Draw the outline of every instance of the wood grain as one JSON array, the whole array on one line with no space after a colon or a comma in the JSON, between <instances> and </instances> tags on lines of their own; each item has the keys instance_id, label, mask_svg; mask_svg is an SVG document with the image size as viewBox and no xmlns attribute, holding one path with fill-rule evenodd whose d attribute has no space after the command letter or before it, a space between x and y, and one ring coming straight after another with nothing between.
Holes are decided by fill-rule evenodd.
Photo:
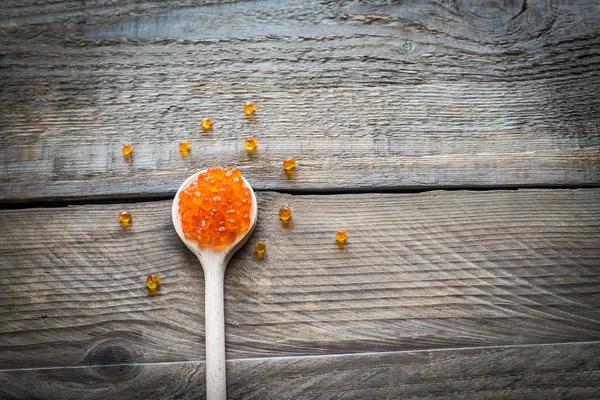
<instances>
[{"instance_id":1,"label":"wood grain","mask_svg":"<svg viewBox=\"0 0 600 400\"><path fill-rule=\"evenodd\" d=\"M228 398L233 399L421 399L545 399L596 399L600 394L600 344L590 343L493 348L464 349L352 355L237 360L228 362ZM127 398L195 399L204 398L204 362L185 362L183 363L120 365L112 366L0 371L0 397L4 399L52 399L63 400Z\"/></svg>"},{"instance_id":2,"label":"wood grain","mask_svg":"<svg viewBox=\"0 0 600 400\"><path fill-rule=\"evenodd\" d=\"M207 165L238 166L257 190L322 191L417 188L595 185L600 184L600 63L600 4L592 0L561 2L539 0L482 2L459 1L359 2L204 2L177 0L168 2L96 1L27 2L3 1L0 10L0 200L149 196L173 193L185 177ZM281 160L290 155L298 159L297 173L288 177L281 168ZM260 144L255 155L247 155L242 140L251 134L257 137ZM244 118L241 103L249 98L258 104L255 118ZM211 133L202 133L198 123L203 116L212 116L216 122ZM176 146L181 139L191 140L193 148L188 157L181 157ZM121 156L120 147L126 141L134 144L134 157L128 161Z\"/></svg>"},{"instance_id":3,"label":"wood grain","mask_svg":"<svg viewBox=\"0 0 600 400\"><path fill-rule=\"evenodd\" d=\"M230 262L225 279L226 340L228 359L279 356L290 356L600 340L600 189L463 192L436 191L419 194L385 194L297 196L260 192L258 224L248 246L243 247ZM0 368L40 367L203 360L204 354L203 276L196 258L181 244L170 223L170 202L159 202L78 206L44 209L5 210L0 212L0 282ZM163 279L160 293L151 297L146 290L143 279L152 272ZM276 215L281 205L289 205L294 211L291 224L283 226ZM125 207L133 213L133 222L126 230L119 225L117 215ZM261 238L269 245L264 259L256 259L251 245ZM335 244L334 234L341 226L349 231L348 243L342 249Z\"/></svg>"}]
</instances>

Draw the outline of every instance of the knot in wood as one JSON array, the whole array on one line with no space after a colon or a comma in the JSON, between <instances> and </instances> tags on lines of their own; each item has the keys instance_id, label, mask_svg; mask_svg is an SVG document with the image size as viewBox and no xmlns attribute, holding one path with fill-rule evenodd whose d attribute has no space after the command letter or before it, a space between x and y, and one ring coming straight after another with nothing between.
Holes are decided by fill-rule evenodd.
<instances>
[{"instance_id":1,"label":"knot in wood","mask_svg":"<svg viewBox=\"0 0 600 400\"><path fill-rule=\"evenodd\" d=\"M106 378L123 378L130 375L135 368L133 364L135 357L129 349L120 344L108 343L102 343L90 351L87 356L87 365L99 367L94 369L98 374Z\"/></svg>"}]
</instances>

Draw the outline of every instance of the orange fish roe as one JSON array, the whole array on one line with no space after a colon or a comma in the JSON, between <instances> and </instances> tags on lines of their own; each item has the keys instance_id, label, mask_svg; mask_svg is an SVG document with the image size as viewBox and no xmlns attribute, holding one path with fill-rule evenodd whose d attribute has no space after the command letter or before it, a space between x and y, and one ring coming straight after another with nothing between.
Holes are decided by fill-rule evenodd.
<instances>
[{"instance_id":1,"label":"orange fish roe","mask_svg":"<svg viewBox=\"0 0 600 400\"><path fill-rule=\"evenodd\" d=\"M204 118L201 120L201 124L204 129L204 130L208 130L212 127L213 123L213 120L210 118Z\"/></svg>"},{"instance_id":2,"label":"orange fish roe","mask_svg":"<svg viewBox=\"0 0 600 400\"><path fill-rule=\"evenodd\" d=\"M148 289L152 290L156 290L160 284L160 278L157 276L153 274L151 275L150 275L146 278L146 282Z\"/></svg>"},{"instance_id":3,"label":"orange fish roe","mask_svg":"<svg viewBox=\"0 0 600 400\"><path fill-rule=\"evenodd\" d=\"M182 154L187 155L187 154L191 148L191 143L188 141L180 141L179 145L179 149Z\"/></svg>"},{"instance_id":4,"label":"orange fish roe","mask_svg":"<svg viewBox=\"0 0 600 400\"><path fill-rule=\"evenodd\" d=\"M132 145L128 143L124 143L122 149L122 154L127 157L131 155L133 149Z\"/></svg>"},{"instance_id":5,"label":"orange fish roe","mask_svg":"<svg viewBox=\"0 0 600 400\"><path fill-rule=\"evenodd\" d=\"M244 104L244 109L246 114L249 115L255 112L255 105L253 102L249 101L245 103Z\"/></svg>"},{"instance_id":6,"label":"orange fish roe","mask_svg":"<svg viewBox=\"0 0 600 400\"><path fill-rule=\"evenodd\" d=\"M249 229L251 222L251 214L252 197L250 189L243 182L241 173L235 169L211 168L199 174L198 178L179 194L179 213L181 217L183 233L187 237L197 242L200 247L210 246L216 249L220 249L234 242L238 236L244 233Z\"/></svg>"},{"instance_id":7,"label":"orange fish roe","mask_svg":"<svg viewBox=\"0 0 600 400\"><path fill-rule=\"evenodd\" d=\"M119 217L120 221L124 224L128 224L131 221L132 217L131 213L128 211L122 211L119 215Z\"/></svg>"},{"instance_id":8,"label":"orange fish roe","mask_svg":"<svg viewBox=\"0 0 600 400\"><path fill-rule=\"evenodd\" d=\"M346 230L342 229L340 229L336 232L335 237L336 241L339 243L343 243L345 242L347 238L347 234Z\"/></svg>"},{"instance_id":9,"label":"orange fish roe","mask_svg":"<svg viewBox=\"0 0 600 400\"><path fill-rule=\"evenodd\" d=\"M282 222L286 223L291 218L292 212L291 208L287 207L281 207L279 211L279 216Z\"/></svg>"},{"instance_id":10,"label":"orange fish roe","mask_svg":"<svg viewBox=\"0 0 600 400\"><path fill-rule=\"evenodd\" d=\"M290 171L291 170L295 167L296 163L296 162L295 158L291 157L286 159L283 161L283 167L286 171Z\"/></svg>"}]
</instances>

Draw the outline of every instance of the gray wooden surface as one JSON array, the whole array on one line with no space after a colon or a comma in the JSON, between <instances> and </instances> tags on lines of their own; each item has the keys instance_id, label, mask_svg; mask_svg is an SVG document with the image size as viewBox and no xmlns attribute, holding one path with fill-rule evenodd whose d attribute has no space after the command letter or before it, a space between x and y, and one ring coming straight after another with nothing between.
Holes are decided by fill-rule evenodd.
<instances>
[{"instance_id":1,"label":"gray wooden surface","mask_svg":"<svg viewBox=\"0 0 600 400\"><path fill-rule=\"evenodd\" d=\"M437 191L419 194L379 194L298 196L259 192L259 221L250 243L262 238L269 244L265 258L257 259L248 245L234 257L226 273L226 330L228 359L264 359L266 369L279 367L270 365L269 358L491 346L535 345L549 343L594 342L582 355L577 346L567 347L592 376L599 374L589 352L597 354L600 337L600 272L600 189L463 192ZM0 333L0 369L51 368L50 383L55 375L88 374L87 370L53 370L58 367L197 361L203 359L203 277L197 260L179 241L170 224L170 201L141 203L79 206L64 208L7 210L0 213L0 225L13 234L1 236L3 290L0 294L0 310L4 323ZM253 388L256 382L240 378L231 391L260 390L256 398L277 398L285 386ZM143 282L148 273L156 273L164 279L159 295L149 296ZM292 223L284 227L276 216L280 205L290 205L294 211ZM125 207L134 214L132 225L125 230L117 223L117 213ZM318 392L317 380L312 381L312 358L307 358L303 384ZM348 244L339 248L332 237L339 226L349 230ZM344 395L346 378L341 373L339 383L331 382L331 396ZM180 380L190 379L189 363L172 373ZM389 368L376 357L365 357L375 370ZM391 382L390 392L411 394L412 385L402 388ZM600 394L597 380L583 392ZM470 378L460 390L477 390ZM115 372L119 381L129 386L130 379ZM353 394L359 399L373 382ZM385 374L405 374L395 366ZM573 374L574 381L588 376L579 371ZM318 374L329 375L329 361ZM559 387L548 387L548 393L558 394ZM303 370L298 366L296 379L301 381ZM552 363L569 363L559 356ZM152 375L162 370L149 366ZM505 374L490 367L490 374ZM576 386L565 393L578 394ZM43 371L37 377L47 379Z\"/></svg>"},{"instance_id":2,"label":"gray wooden surface","mask_svg":"<svg viewBox=\"0 0 600 400\"><path fill-rule=\"evenodd\" d=\"M121 4L105 1L24 2L14 0L0 4L0 164L0 200L146 196L174 193L180 181L203 166L238 166L255 188L294 191L464 187L598 185L600 181L600 147L599 4L596 0L556 1L551 0L358 2L276 2L125 1ZM280 161L290 156L298 158L298 169L292 178L283 173ZM243 139L252 134L260 140L257 153L251 157L243 149ZM250 98L258 105L255 118L245 119L241 104ZM192 154L182 159L176 145L184 138L192 141ZM127 163L119 151L124 141L134 144L134 157ZM198 125L203 116L214 117L214 129L206 135Z\"/></svg>"},{"instance_id":3,"label":"gray wooden surface","mask_svg":"<svg viewBox=\"0 0 600 400\"><path fill-rule=\"evenodd\" d=\"M175 236L170 221L170 197L185 177L206 166L237 166L258 191L259 221L252 239L233 259L226 273L226 324L229 394L230 399L600 399L600 2L593 0L280 1L128 0L2 0L0 8L0 399L195 399L204 397L204 281L199 263ZM163 279L159 294L149 295L143 281L152 272ZM293 207L292 223L282 227L276 213L282 204ZM268 242L266 257L257 260L250 245L260 238ZM299 164L291 176L282 172L281 159L295 155ZM349 230L348 244L339 248L332 236L339 227ZM116 218L123 208L133 212L133 224L123 229ZM243 139L251 134L260 141L252 156L243 149ZM249 98L257 104L256 115L246 119L241 106ZM192 141L192 153L182 158L176 144L183 139ZM212 131L203 133L198 122L206 115L216 120ZM134 145L133 157L126 161L119 151L126 140Z\"/></svg>"},{"instance_id":4,"label":"gray wooden surface","mask_svg":"<svg viewBox=\"0 0 600 400\"><path fill-rule=\"evenodd\" d=\"M596 342L562 344L376 353L328 356L230 360L228 364L229 399L473 399L560 399L571 398L581 400L598 398L600 375L600 344ZM66 400L121 398L199 399L204 395L204 365L201 361L145 364L116 364L88 367L55 368L28 370L0 371L0 397L12 399L35 398Z\"/></svg>"}]
</instances>

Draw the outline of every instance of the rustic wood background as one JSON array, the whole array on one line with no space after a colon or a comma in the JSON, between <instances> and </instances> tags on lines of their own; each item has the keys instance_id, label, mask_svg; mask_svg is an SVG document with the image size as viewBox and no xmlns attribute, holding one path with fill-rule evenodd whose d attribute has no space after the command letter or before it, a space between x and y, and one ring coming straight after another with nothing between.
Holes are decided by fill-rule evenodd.
<instances>
[{"instance_id":1,"label":"rustic wood background","mask_svg":"<svg viewBox=\"0 0 600 400\"><path fill-rule=\"evenodd\" d=\"M184 178L207 165L237 166L257 191L260 218L251 243L261 238L269 243L265 258L257 259L248 245L234 257L226 273L226 322L229 396L233 399L402 399L413 398L468 399L600 399L600 2L595 0L275 1L123 0L1 0L0 15L0 399L202 398L204 394L204 296L202 271L196 259L180 242L170 224L170 200ZM149 272L161 276L160 293L150 296L142 282ZM283 227L275 215L282 204L294 208L292 223ZM115 217L124 208L134 213L133 223L125 230ZM281 159L295 155L298 165L291 176L282 172ZM332 235L343 226L350 233L346 246L336 246ZM242 141L251 134L259 140L258 150L249 156ZM191 155L182 158L176 146L183 138L192 141ZM255 116L244 117L242 103L250 98L258 105ZM135 146L132 159L124 159L119 149L126 140ZM212 130L204 133L198 122L205 115L216 120Z\"/></svg>"}]
</instances>

